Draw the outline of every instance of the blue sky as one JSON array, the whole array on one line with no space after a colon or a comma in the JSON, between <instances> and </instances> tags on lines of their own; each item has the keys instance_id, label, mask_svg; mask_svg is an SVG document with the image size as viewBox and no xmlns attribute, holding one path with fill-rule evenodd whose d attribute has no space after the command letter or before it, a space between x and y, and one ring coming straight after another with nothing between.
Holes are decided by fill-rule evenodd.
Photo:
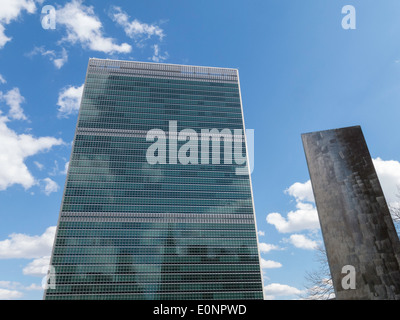
<instances>
[{"instance_id":1,"label":"blue sky","mask_svg":"<svg viewBox=\"0 0 400 320\"><path fill-rule=\"evenodd\" d=\"M373 1L261 0L169 1L72 1L0 0L0 295L0 299L41 299L42 268L48 260L57 221L76 122L80 96L89 57L235 68L239 69L246 128L255 130L255 166L252 176L253 188L266 294L268 299L296 299L304 289L306 272L318 268L313 248L322 241L300 135L305 132L357 125L361 125L388 201L395 204L396 185L400 185L400 139L398 122L400 117L400 4L397 0ZM56 30L44 29L41 23L41 8L49 4L56 8ZM356 30L342 29L342 8L352 4L356 10Z\"/></svg>"}]
</instances>

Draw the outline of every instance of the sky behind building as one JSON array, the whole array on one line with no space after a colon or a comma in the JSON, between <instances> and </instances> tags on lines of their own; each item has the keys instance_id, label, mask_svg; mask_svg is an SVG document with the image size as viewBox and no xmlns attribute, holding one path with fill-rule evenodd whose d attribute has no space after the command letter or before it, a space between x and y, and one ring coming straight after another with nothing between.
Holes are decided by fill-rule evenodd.
<instances>
[{"instance_id":1,"label":"sky behind building","mask_svg":"<svg viewBox=\"0 0 400 320\"><path fill-rule=\"evenodd\" d=\"M371 0L327 1L205 1L113 1L68 1L0 0L0 299L42 299L42 270L49 258L59 211L87 64L90 57L222 67L239 69L245 125L255 131L255 162L252 180L266 295L269 299L295 299L304 289L305 273L318 267L313 248L322 241L300 137L300 133L357 125L361 125L389 204L400 200L395 197L400 180L399 122L400 80L400 2L391 0L380 3ZM40 12L45 5L52 5L56 10L56 29L43 29ZM342 7L352 4L356 10L356 30L345 30L342 26Z\"/></svg>"}]
</instances>

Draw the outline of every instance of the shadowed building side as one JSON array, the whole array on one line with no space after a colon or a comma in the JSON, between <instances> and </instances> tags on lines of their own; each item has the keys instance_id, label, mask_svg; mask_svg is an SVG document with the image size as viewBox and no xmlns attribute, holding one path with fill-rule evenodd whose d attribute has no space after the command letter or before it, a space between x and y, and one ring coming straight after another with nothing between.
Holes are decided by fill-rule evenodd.
<instances>
[{"instance_id":1,"label":"shadowed building side","mask_svg":"<svg viewBox=\"0 0 400 320\"><path fill-rule=\"evenodd\" d=\"M334 287L337 299L400 299L400 243L362 131L359 126L302 134L302 139L315 198L321 227ZM355 274L355 288L347 288L346 283L348 275L345 266L354 267Z\"/></svg>"}]
</instances>

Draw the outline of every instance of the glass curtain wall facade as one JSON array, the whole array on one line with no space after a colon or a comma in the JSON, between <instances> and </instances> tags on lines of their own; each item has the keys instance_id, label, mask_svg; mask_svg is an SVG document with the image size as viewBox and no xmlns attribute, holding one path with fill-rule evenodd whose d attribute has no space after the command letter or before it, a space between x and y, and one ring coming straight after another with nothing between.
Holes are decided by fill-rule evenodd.
<instances>
[{"instance_id":1,"label":"glass curtain wall facade","mask_svg":"<svg viewBox=\"0 0 400 320\"><path fill-rule=\"evenodd\" d=\"M149 300L212 299L263 299L263 294L250 175L236 173L237 164L225 164L221 138L220 163L212 163L211 156L216 152L210 139L210 164L183 164L169 157L187 141L172 143L171 123L176 125L176 132L189 128L199 133L204 129L244 129L238 74L237 69L212 68L110 60L90 59L88 67L51 260L51 268L54 285L45 290L44 299L124 299ZM156 140L148 140L148 132L155 129L166 134L166 163L148 163L148 149ZM245 138L241 151L246 154ZM154 155L158 156L163 152L160 148Z\"/></svg>"}]
</instances>

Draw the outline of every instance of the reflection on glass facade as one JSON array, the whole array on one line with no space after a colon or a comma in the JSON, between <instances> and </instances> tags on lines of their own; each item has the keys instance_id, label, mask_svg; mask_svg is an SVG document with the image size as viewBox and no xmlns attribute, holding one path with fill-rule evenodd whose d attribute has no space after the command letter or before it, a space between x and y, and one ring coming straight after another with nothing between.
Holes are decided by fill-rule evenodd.
<instances>
[{"instance_id":1,"label":"reflection on glass facade","mask_svg":"<svg viewBox=\"0 0 400 320\"><path fill-rule=\"evenodd\" d=\"M179 162L150 164L146 157L146 152L153 142L146 140L148 131L155 129L165 132L168 138L171 120L177 125L177 132L189 128L200 133L202 129L244 129L237 69L212 68L96 59L90 59L83 94L51 261L55 276L55 286L45 291L45 299L146 299L167 300L190 299L262 299L263 295L251 189L249 174L241 175L236 174L237 163L225 164L221 140L221 163L183 165ZM186 142L178 140L176 148L166 143L167 155ZM210 157L215 152L210 139ZM247 149L243 142L243 155Z\"/></svg>"}]
</instances>

